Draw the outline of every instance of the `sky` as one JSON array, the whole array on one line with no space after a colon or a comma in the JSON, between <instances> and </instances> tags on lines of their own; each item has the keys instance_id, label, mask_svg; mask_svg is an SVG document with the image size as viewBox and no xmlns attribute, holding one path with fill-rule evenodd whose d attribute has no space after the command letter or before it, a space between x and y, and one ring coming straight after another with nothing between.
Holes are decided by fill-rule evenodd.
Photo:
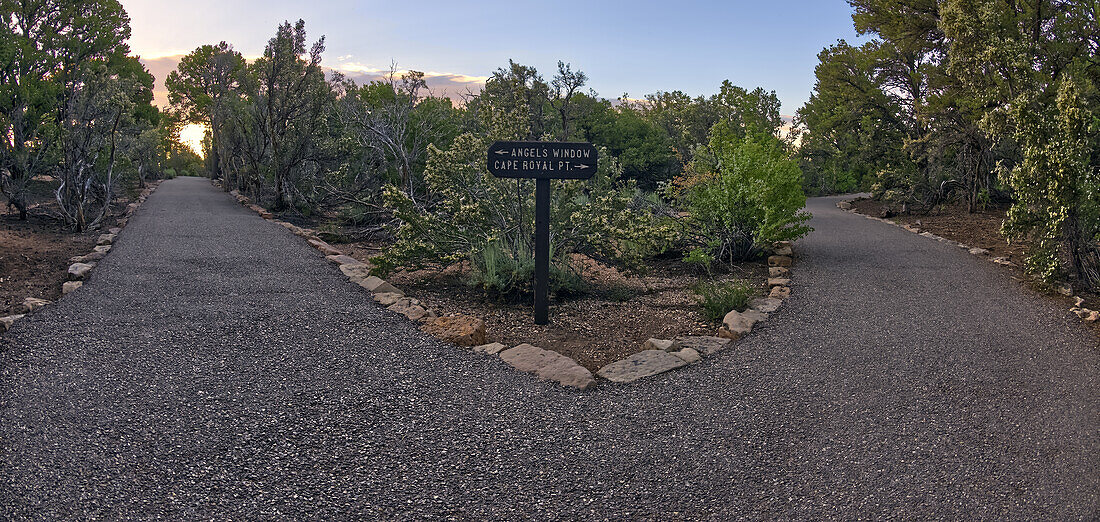
<instances>
[{"instance_id":1,"label":"sky","mask_svg":"<svg viewBox=\"0 0 1100 522\"><path fill-rule=\"evenodd\" d=\"M590 87L609 99L627 94L636 99L653 92L679 90L695 96L715 93L723 79L748 88L759 86L778 92L783 114L792 114L807 100L813 86L817 52L839 39L856 40L846 0L576 1L506 1L459 2L411 1L191 0L183 3L160 0L121 0L131 19L131 49L144 58L160 82L180 56L203 44L227 41L247 57L259 56L281 21L305 19L309 41L325 35L324 65L366 77L380 73L396 62L399 68L427 71L434 87L455 94L476 86L510 59L536 67L549 82L560 59L587 73Z\"/></svg>"}]
</instances>

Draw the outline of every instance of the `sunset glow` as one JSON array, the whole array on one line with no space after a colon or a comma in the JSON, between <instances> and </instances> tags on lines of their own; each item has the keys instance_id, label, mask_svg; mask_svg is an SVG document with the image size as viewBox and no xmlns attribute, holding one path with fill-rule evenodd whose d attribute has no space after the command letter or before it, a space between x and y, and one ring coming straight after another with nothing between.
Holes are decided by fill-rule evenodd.
<instances>
[{"instance_id":1,"label":"sunset glow","mask_svg":"<svg viewBox=\"0 0 1100 522\"><path fill-rule=\"evenodd\" d=\"M190 148L201 157L204 157L202 142L207 129L206 125L198 124L190 124L185 126L181 129L179 134L180 142Z\"/></svg>"}]
</instances>

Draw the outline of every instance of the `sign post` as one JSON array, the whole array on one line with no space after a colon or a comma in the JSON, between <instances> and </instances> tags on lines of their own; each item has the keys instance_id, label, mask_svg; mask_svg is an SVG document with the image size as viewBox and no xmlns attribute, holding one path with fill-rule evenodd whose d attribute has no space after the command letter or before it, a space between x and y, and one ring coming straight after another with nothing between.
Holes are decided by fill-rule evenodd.
<instances>
[{"instance_id":1,"label":"sign post","mask_svg":"<svg viewBox=\"0 0 1100 522\"><path fill-rule=\"evenodd\" d=\"M589 179L595 174L598 164L598 152L591 143L537 142L518 142L496 142L488 148L487 167L490 173L499 178L536 179L535 236L535 277L534 318L536 324L548 324L550 193L550 179Z\"/></svg>"}]
</instances>

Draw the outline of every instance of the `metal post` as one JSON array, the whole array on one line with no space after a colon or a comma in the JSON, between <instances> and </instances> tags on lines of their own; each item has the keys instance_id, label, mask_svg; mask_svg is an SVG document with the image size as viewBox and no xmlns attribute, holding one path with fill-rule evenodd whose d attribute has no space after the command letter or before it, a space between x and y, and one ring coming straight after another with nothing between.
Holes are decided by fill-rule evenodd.
<instances>
[{"instance_id":1,"label":"metal post","mask_svg":"<svg viewBox=\"0 0 1100 522\"><path fill-rule=\"evenodd\" d=\"M549 261L550 187L550 179L540 178L536 180L535 231L535 284L534 307L534 319L536 324L545 325L549 323L548 314Z\"/></svg>"}]
</instances>

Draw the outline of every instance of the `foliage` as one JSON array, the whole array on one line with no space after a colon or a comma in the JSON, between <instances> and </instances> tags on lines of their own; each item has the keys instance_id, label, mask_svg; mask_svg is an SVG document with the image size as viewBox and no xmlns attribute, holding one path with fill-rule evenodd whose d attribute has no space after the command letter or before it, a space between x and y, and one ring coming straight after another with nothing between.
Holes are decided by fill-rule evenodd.
<instances>
[{"instance_id":1,"label":"foliage","mask_svg":"<svg viewBox=\"0 0 1100 522\"><path fill-rule=\"evenodd\" d=\"M728 312L735 310L740 312L746 310L755 293L754 288L743 281L730 282L712 281L706 281L695 285L694 290L698 297L704 316L708 321L721 321Z\"/></svg>"},{"instance_id":2,"label":"foliage","mask_svg":"<svg viewBox=\"0 0 1100 522\"><path fill-rule=\"evenodd\" d=\"M796 162L790 158L782 143L775 137L746 139L739 141L720 134L712 138L710 148L716 153L717 171L698 174L683 179L674 187L689 213L688 240L691 247L702 249L710 256L723 262L730 263L754 257L777 241L797 239L812 230L805 224L811 216L803 210L805 198L801 188L802 177Z\"/></svg>"}]
</instances>

